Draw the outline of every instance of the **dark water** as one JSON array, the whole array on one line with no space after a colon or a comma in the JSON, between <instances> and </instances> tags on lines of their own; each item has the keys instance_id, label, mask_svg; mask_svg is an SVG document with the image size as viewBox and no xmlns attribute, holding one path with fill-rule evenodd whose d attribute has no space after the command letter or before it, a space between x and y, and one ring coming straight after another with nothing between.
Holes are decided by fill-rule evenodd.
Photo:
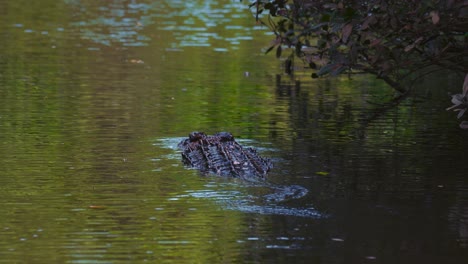
<instances>
[{"instance_id":1,"label":"dark water","mask_svg":"<svg viewBox=\"0 0 468 264\"><path fill-rule=\"evenodd\" d=\"M256 25L245 4L237 1L0 1L0 193L0 263L406 263L465 263L468 258L468 192L467 131L459 130L455 114L444 111L450 104L448 93L460 91L460 78L450 76L426 77L416 88L414 94L398 107L384 110L379 105L393 96L392 91L371 76L311 81L299 61L294 81L283 75L279 86L274 75L281 74L281 63L262 53L271 39L266 29ZM230 131L244 144L258 148L262 155L271 157L276 164L267 181L277 186L301 186L309 191L303 198L275 202L265 199L276 191L265 185L200 175L181 165L176 143L194 129L207 132ZM295 90L295 79L300 80L300 90Z\"/></svg>"}]
</instances>

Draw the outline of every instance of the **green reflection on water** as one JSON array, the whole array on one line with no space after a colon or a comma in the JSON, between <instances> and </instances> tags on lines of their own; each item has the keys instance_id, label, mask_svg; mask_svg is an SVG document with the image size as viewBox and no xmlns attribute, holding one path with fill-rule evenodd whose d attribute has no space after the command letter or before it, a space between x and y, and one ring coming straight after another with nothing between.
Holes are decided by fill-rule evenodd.
<instances>
[{"instance_id":1,"label":"green reflection on water","mask_svg":"<svg viewBox=\"0 0 468 264\"><path fill-rule=\"evenodd\" d=\"M204 52L190 56L170 50L174 45L166 41L167 31L158 31L157 26L144 20L147 37L131 39L114 34L124 27L142 30L139 25L118 24L122 21L132 23L138 20L125 20L117 13L114 20L109 20L119 9L111 4L108 9L92 6L80 7L80 2L70 5L54 1L41 1L40 6L19 1L9 1L1 4L6 15L2 19L1 86L1 116L0 137L3 145L0 150L2 214L0 225L3 239L0 248L2 259L17 262L123 262L149 260L161 262L231 262L238 259L243 245L237 242L245 229L241 213L233 211L221 211L219 206L205 199L176 198L186 190L204 189L204 183L191 171L185 170L177 161L160 159L168 152L154 147L151 139L162 136L186 134L195 126L206 127L208 123L223 120L218 128L239 125L229 120L239 116L238 111L226 111L226 107L233 108L241 101L242 73L252 68L238 69L242 57L249 57L249 53L225 56ZM248 107L261 101L261 91L251 94L252 98L244 103L242 113L256 113L261 109ZM215 76L205 74L223 66L223 83L206 83ZM126 48L133 41L145 41L147 48L133 50ZM74 13L81 8L88 11L76 20ZM218 104L219 109L207 109L214 103ZM108 35L101 32L107 28L111 31ZM88 20L84 26L78 22ZM232 94L227 99L223 93Z\"/></svg>"}]
</instances>

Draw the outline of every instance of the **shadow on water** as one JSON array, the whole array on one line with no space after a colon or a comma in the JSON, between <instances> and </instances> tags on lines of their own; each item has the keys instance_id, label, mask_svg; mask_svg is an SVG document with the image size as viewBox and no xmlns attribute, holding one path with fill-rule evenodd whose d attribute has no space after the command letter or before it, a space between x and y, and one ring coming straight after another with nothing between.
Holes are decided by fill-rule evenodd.
<instances>
[{"instance_id":1,"label":"shadow on water","mask_svg":"<svg viewBox=\"0 0 468 264\"><path fill-rule=\"evenodd\" d=\"M293 151L288 159L295 166L292 170L314 181L320 188L310 188L321 198L314 203L319 206L325 203L335 207L331 211L338 226L343 226L342 234L364 237L381 228L369 223L369 219L381 219L371 214L381 215L394 222L381 221L387 224L393 232L408 232L413 235L396 235L404 238L400 243L401 250L432 263L447 261L453 263L464 256L468 238L467 228L468 204L466 173L468 169L465 159L467 146L466 131L458 129L455 118L444 112L449 98L440 87L453 86L453 91L457 91L457 78L441 79L427 78L415 87L412 93L403 100L398 100L398 107L381 105L392 100L393 94L391 90L372 90L367 87L355 87L352 80L345 83L338 79L310 84L302 83L299 90L295 81L284 82L278 86L277 100L285 104L292 119L288 125L294 133L289 134ZM424 248L433 251L454 249L454 257L433 253L423 257L417 254ZM272 138L282 138L286 136L272 133ZM389 234L385 237L391 240L393 236ZM272 141L278 145L283 141ZM435 226L443 231L435 231Z\"/></svg>"}]
</instances>

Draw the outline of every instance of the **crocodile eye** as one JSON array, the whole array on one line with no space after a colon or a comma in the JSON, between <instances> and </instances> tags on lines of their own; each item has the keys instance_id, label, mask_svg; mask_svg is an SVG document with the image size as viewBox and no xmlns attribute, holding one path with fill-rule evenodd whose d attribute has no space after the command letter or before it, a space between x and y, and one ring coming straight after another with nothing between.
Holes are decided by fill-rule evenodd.
<instances>
[{"instance_id":1,"label":"crocodile eye","mask_svg":"<svg viewBox=\"0 0 468 264\"><path fill-rule=\"evenodd\" d=\"M228 132L220 132L215 135L219 137L221 141L234 141L234 138L232 134Z\"/></svg>"},{"instance_id":2,"label":"crocodile eye","mask_svg":"<svg viewBox=\"0 0 468 264\"><path fill-rule=\"evenodd\" d=\"M201 139L206 136L204 132L200 132L194 131L189 134L189 138L191 142L197 141Z\"/></svg>"}]
</instances>

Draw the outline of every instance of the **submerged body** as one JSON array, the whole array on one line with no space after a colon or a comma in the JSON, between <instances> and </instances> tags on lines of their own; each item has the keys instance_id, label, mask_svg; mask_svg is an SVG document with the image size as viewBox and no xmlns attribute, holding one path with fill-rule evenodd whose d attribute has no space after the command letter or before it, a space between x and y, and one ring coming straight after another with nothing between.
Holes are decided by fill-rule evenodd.
<instances>
[{"instance_id":1,"label":"submerged body","mask_svg":"<svg viewBox=\"0 0 468 264\"><path fill-rule=\"evenodd\" d=\"M178 146L182 151L182 158L184 163L199 170L204 173L210 173L222 176L227 176L246 179L259 178L263 178L273 166L270 160L259 156L254 148L244 148L235 141L231 133L226 132L222 132L212 135L207 135L202 132L193 132L189 134L189 138L180 142Z\"/></svg>"}]
</instances>

